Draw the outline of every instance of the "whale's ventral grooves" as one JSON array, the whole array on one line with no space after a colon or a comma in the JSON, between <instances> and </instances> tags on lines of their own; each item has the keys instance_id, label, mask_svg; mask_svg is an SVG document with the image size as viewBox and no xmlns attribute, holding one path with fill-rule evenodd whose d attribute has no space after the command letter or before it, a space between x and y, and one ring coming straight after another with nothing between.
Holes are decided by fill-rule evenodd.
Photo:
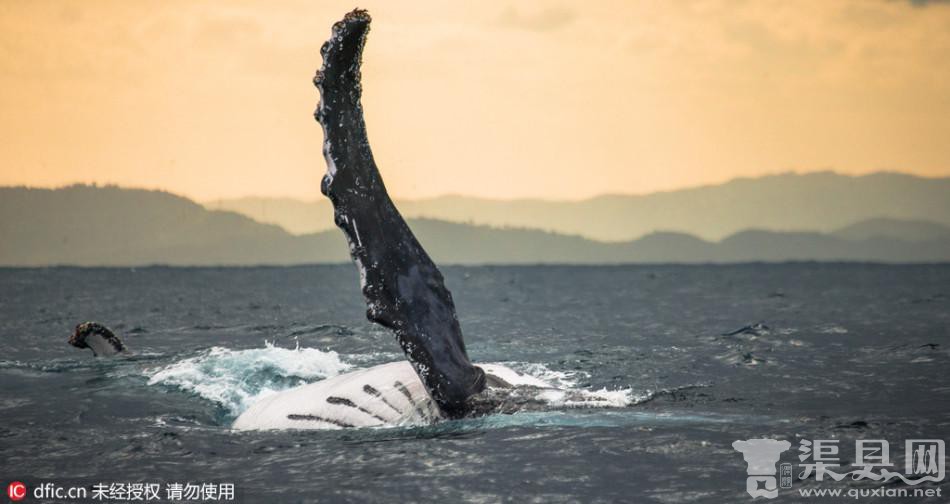
<instances>
[{"instance_id":1,"label":"whale's ventral grooves","mask_svg":"<svg viewBox=\"0 0 950 504\"><path fill-rule=\"evenodd\" d=\"M486 387L484 372L472 364L467 355L451 294L445 287L441 273L417 240L389 197L374 161L368 141L361 103L361 56L371 20L368 12L356 9L333 26L331 37L322 47L323 65L314 78L314 83L320 92L321 100L314 114L324 131L324 155L328 170L322 181L321 189L334 205L336 223L345 234L352 258L360 271L362 291L368 307L367 318L392 330L429 393L446 415L456 417L466 414L466 400Z\"/></svg>"}]
</instances>

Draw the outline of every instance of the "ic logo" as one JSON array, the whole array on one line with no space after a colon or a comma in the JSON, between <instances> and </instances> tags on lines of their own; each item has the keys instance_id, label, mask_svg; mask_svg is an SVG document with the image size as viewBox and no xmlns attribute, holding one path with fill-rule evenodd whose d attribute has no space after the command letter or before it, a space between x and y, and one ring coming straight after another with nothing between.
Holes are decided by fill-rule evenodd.
<instances>
[{"instance_id":1,"label":"ic logo","mask_svg":"<svg viewBox=\"0 0 950 504\"><path fill-rule=\"evenodd\" d=\"M8 484L7 492L9 499L16 502L24 499L27 493L27 489L24 483L17 481Z\"/></svg>"},{"instance_id":2,"label":"ic logo","mask_svg":"<svg viewBox=\"0 0 950 504\"><path fill-rule=\"evenodd\" d=\"M790 448L791 444L787 441L780 441L772 439L750 439L748 440L737 440L731 445L735 450L742 453L747 464L747 491L753 498L762 497L773 500L778 494L778 484L776 478L776 465L782 453Z\"/></svg>"}]
</instances>

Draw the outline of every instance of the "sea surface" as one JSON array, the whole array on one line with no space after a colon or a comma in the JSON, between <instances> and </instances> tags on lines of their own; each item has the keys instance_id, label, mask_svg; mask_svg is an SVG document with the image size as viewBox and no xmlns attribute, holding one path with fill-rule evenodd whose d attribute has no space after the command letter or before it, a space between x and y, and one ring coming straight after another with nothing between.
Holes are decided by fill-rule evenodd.
<instances>
[{"instance_id":1,"label":"sea surface","mask_svg":"<svg viewBox=\"0 0 950 504\"><path fill-rule=\"evenodd\" d=\"M90 487L99 483L157 483L165 486L174 483L233 483L236 502L752 502L746 491L746 463L732 442L763 437L790 441L780 461L794 464L793 488L781 488L776 502L849 502L855 499L802 497L801 490L931 489L944 497L896 498L868 495L857 502L948 502L948 481L910 485L899 481L799 479L803 441L838 440L840 472L854 470L856 439L887 440L892 471L905 472L905 439L950 439L950 265L799 264L772 265L571 267L444 267L446 283L454 295L469 354L475 362L499 362L602 399L596 407L554 407L546 411L388 428L311 431L235 432L228 428L236 416L261 396L347 371L403 358L391 334L366 322L356 271L351 265L247 268L0 269L0 484L22 480L31 492L44 483ZM66 345L73 326L89 319L111 326L136 355L108 360ZM24 502L71 501L29 497Z\"/></svg>"}]
</instances>

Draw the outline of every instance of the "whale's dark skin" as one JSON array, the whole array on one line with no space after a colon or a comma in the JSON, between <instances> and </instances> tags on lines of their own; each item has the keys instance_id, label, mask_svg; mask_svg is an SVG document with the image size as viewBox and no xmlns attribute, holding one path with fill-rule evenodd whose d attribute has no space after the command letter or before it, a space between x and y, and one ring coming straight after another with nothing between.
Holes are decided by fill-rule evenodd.
<instances>
[{"instance_id":1,"label":"whale's dark skin","mask_svg":"<svg viewBox=\"0 0 950 504\"><path fill-rule=\"evenodd\" d=\"M336 224L346 236L352 258L360 269L362 292L368 307L366 318L393 331L403 350L432 397L446 416L457 418L468 415L473 407L467 399L485 389L485 373L468 359L451 293L445 286L440 272L413 234L390 198L374 160L368 141L361 103L361 57L371 20L367 12L358 9L351 12L333 26L331 38L322 46L323 65L313 80L322 98L314 114L324 131L324 155L328 168L320 189L333 203Z\"/></svg>"}]
</instances>

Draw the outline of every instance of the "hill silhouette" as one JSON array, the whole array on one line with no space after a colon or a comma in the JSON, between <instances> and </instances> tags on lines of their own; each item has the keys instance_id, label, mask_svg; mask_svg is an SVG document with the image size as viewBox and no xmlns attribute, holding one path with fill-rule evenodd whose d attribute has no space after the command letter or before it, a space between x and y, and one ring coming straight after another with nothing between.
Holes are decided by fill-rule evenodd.
<instances>
[{"instance_id":1,"label":"hill silhouette","mask_svg":"<svg viewBox=\"0 0 950 504\"><path fill-rule=\"evenodd\" d=\"M79 265L198 264L284 264L341 260L340 254L330 254L331 244L313 243L313 238L297 238L278 226L260 223L234 212L210 211L190 200L166 192L78 185L56 190L0 187L0 265L23 265L72 264Z\"/></svg>"},{"instance_id":2,"label":"hill silhouette","mask_svg":"<svg viewBox=\"0 0 950 504\"><path fill-rule=\"evenodd\" d=\"M235 212L209 210L188 199L165 192L79 185L58 189L0 188L0 266L82 265L87 266L123 266L157 264L182 265L227 265L324 263L349 261L342 233L334 230L297 236L275 225L260 223ZM938 223L879 219L852 224L832 233L747 230L735 233L716 243L681 232L654 232L627 242L599 242L579 236L525 228L476 226L430 219L410 219L408 224L438 263L479 264L573 263L578 264L623 263L830 260L906 262L950 261L950 229Z\"/></svg>"},{"instance_id":3,"label":"hill silhouette","mask_svg":"<svg viewBox=\"0 0 950 504\"><path fill-rule=\"evenodd\" d=\"M876 238L886 238L914 242L925 242L950 236L950 227L927 221L920 221L885 218L876 218L862 221L840 229L834 232L835 236L850 240L864 240Z\"/></svg>"},{"instance_id":4,"label":"hill silhouette","mask_svg":"<svg viewBox=\"0 0 950 504\"><path fill-rule=\"evenodd\" d=\"M826 172L804 174L786 174L733 180L727 183L645 195L605 195L581 201L495 200L456 196L417 200L402 200L395 202L407 218L428 218L480 225L522 227L578 235L602 241L627 241L660 230L688 233L707 240L717 240L746 229L766 229L778 231L815 231L827 233L863 220L878 218L930 221L950 227L950 178L931 179L895 173L879 173L861 176L849 176ZM307 202L289 199L244 198L209 202L207 207L240 212L259 221L277 224L294 233L306 233L329 229L333 226L331 205L323 199Z\"/></svg>"}]
</instances>

